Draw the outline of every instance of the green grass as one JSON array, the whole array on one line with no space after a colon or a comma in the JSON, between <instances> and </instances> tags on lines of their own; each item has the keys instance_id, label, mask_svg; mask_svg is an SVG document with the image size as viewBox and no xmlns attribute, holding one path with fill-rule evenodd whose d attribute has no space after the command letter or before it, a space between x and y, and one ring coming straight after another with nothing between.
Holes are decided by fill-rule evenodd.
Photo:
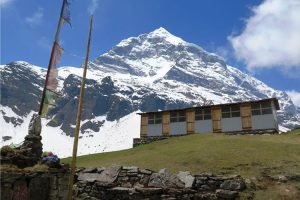
<instances>
[{"instance_id":1,"label":"green grass","mask_svg":"<svg viewBox=\"0 0 300 200\"><path fill-rule=\"evenodd\" d=\"M87 155L77 157L77 167L84 167L109 166L113 164L128 165L134 165L143 168L148 168L156 170L163 168L167 168L175 172L181 170L189 170L195 173L203 171L220 172L230 171L231 168L240 168L243 166L249 166L280 167L291 164L296 164L300 166L300 129L291 133L279 135L240 135L208 134L196 134L188 136L173 138L161 141L154 142L150 144L137 147L132 149L114 152ZM65 158L62 162L70 162L71 158ZM243 173L247 175L248 171L252 175L251 168Z\"/></svg>"},{"instance_id":2,"label":"green grass","mask_svg":"<svg viewBox=\"0 0 300 200\"><path fill-rule=\"evenodd\" d=\"M287 134L275 135L236 135L214 134L197 134L181 137L172 138L137 147L132 149L114 152L94 154L77 157L77 167L89 167L110 166L116 164L130 166L135 166L156 170L166 168L174 172L187 170L193 172L194 174L202 172L212 172L218 174L239 174L246 178L253 180L264 189L256 192L257 199L274 199L273 196L287 199L291 193L285 194L280 194L284 191L292 191L298 195L298 189L299 185L293 185L282 186L278 189L279 186L271 184L266 180L262 180L262 172L267 172L270 176L282 174L287 175L292 175L296 173L300 173L300 128ZM61 161L70 164L71 158L66 158ZM295 197L291 195L291 200Z\"/></svg>"}]
</instances>

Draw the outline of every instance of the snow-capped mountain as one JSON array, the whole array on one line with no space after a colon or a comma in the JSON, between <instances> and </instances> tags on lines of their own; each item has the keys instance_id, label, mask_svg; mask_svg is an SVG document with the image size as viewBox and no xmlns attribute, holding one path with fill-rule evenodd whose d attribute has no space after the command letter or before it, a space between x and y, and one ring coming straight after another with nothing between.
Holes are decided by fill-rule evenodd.
<instances>
[{"instance_id":1,"label":"snow-capped mountain","mask_svg":"<svg viewBox=\"0 0 300 200\"><path fill-rule=\"evenodd\" d=\"M83 154L131 148L133 138L139 136L139 128L140 122L139 117L134 113L200 105L207 104L215 104L275 97L279 99L281 109L278 113L280 124L285 127L292 128L300 125L300 108L295 106L288 95L284 92L273 89L262 82L242 72L236 68L227 65L223 58L208 52L196 45L185 41L173 35L162 27L150 33L123 40L108 52L90 62L87 77L84 110L82 118L81 137L79 144L79 155ZM2 140L2 145L21 142L25 136L31 115L38 110L46 69L21 61L1 65L1 98L0 117ZM82 73L82 68L70 67L60 67L59 72L59 90L62 95L55 108L51 112L49 118L43 120L43 129L42 133L44 146L44 150L51 150L63 157L71 155L72 137L74 133L76 113Z\"/></svg>"}]
</instances>

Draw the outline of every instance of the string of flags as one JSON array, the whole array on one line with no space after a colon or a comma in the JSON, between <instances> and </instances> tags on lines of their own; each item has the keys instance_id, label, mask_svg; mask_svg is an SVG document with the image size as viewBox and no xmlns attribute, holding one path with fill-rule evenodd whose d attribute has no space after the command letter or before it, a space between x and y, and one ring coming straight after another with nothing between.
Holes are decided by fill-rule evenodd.
<instances>
[{"instance_id":1,"label":"string of flags","mask_svg":"<svg viewBox=\"0 0 300 200\"><path fill-rule=\"evenodd\" d=\"M71 0L63 0L63 3L59 20L57 30L55 35L55 39L53 45L49 63L48 68L47 74L44 87L41 104L39 112L40 117L46 117L49 112L49 110L55 106L55 103L59 96L60 96L56 90L58 86L58 73L57 66L60 60L63 50L64 49L60 46L58 37L62 26L66 23L70 24L71 26L70 10Z\"/></svg>"}]
</instances>

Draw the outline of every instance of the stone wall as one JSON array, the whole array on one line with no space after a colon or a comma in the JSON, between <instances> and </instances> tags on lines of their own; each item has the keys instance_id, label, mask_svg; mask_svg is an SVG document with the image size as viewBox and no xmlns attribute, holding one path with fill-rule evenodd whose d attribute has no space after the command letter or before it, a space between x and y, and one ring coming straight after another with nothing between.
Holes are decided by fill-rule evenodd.
<instances>
[{"instance_id":1,"label":"stone wall","mask_svg":"<svg viewBox=\"0 0 300 200\"><path fill-rule=\"evenodd\" d=\"M5 170L1 169L1 199L6 200L62 200L67 199L68 189L69 174L67 170L63 169L31 170L22 170L18 169L14 170Z\"/></svg>"},{"instance_id":2,"label":"stone wall","mask_svg":"<svg viewBox=\"0 0 300 200\"><path fill-rule=\"evenodd\" d=\"M245 181L239 176L220 176L207 173L204 173L193 175L189 172L180 172L177 174L173 174L164 168L158 172L153 171L136 167L113 166L108 168L95 168L85 169L78 171L75 186L75 195L77 199L90 199L120 200L124 199L128 200L147 199L170 199L168 200L175 199L185 200L192 199L236 199L239 197L239 193L245 189Z\"/></svg>"},{"instance_id":3,"label":"stone wall","mask_svg":"<svg viewBox=\"0 0 300 200\"><path fill-rule=\"evenodd\" d=\"M187 134L183 134L181 135L160 136L151 136L139 138L134 138L133 141L133 147L137 147L137 146L151 143L157 141L167 139L173 137L187 136ZM258 135L269 134L278 134L278 131L275 129L269 129L265 130L256 130L242 131L238 131L224 132L224 134L229 135L249 135L254 134ZM199 133L195 133L193 134L197 134ZM216 133L212 133L210 134L214 134Z\"/></svg>"},{"instance_id":4,"label":"stone wall","mask_svg":"<svg viewBox=\"0 0 300 200\"><path fill-rule=\"evenodd\" d=\"M163 136L153 136L149 137L135 138L133 140L133 147L137 147L137 146L151 143L155 141L157 141L167 139L172 137L176 137L185 136L187 135L185 134L181 135L177 135Z\"/></svg>"},{"instance_id":5,"label":"stone wall","mask_svg":"<svg viewBox=\"0 0 300 200\"><path fill-rule=\"evenodd\" d=\"M41 118L38 114L33 114L29 126L28 133L25 137L23 142L22 145L16 148L12 148L8 146L5 146L1 148L0 153L1 153L0 160L2 165L5 164L9 164L17 166L20 168L30 167L33 166L39 162L42 155L42 149L43 143L42 145L41 128Z\"/></svg>"}]
</instances>

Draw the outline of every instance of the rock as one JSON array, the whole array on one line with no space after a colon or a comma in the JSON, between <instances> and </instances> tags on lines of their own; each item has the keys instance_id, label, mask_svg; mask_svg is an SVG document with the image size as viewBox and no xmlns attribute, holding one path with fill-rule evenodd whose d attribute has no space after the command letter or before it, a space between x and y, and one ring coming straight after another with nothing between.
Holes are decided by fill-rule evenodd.
<instances>
[{"instance_id":1,"label":"rock","mask_svg":"<svg viewBox=\"0 0 300 200\"><path fill-rule=\"evenodd\" d=\"M80 172L82 173L93 173L97 172L97 168L85 168L85 169Z\"/></svg>"},{"instance_id":2,"label":"rock","mask_svg":"<svg viewBox=\"0 0 300 200\"><path fill-rule=\"evenodd\" d=\"M137 174L138 170L138 167L134 166L123 166L122 169L127 171L130 172L136 172Z\"/></svg>"},{"instance_id":3,"label":"rock","mask_svg":"<svg viewBox=\"0 0 300 200\"><path fill-rule=\"evenodd\" d=\"M5 183L13 183L17 180L21 178L24 175L21 173L15 173L1 172L1 184L2 182Z\"/></svg>"},{"instance_id":4,"label":"rock","mask_svg":"<svg viewBox=\"0 0 300 200\"><path fill-rule=\"evenodd\" d=\"M151 174L149 182L148 186L150 187L165 188L184 188L185 186L185 185L177 176L173 175L166 169L163 169L158 172L160 173L152 173L152 176Z\"/></svg>"},{"instance_id":5,"label":"rock","mask_svg":"<svg viewBox=\"0 0 300 200\"><path fill-rule=\"evenodd\" d=\"M47 200L48 198L49 182L47 178L41 178L37 177L32 179L31 180L29 184L28 191L29 189L29 199L32 200Z\"/></svg>"},{"instance_id":6,"label":"rock","mask_svg":"<svg viewBox=\"0 0 300 200\"><path fill-rule=\"evenodd\" d=\"M141 184L145 186L147 186L150 179L150 176L145 174L142 174L140 180L140 184Z\"/></svg>"},{"instance_id":7,"label":"rock","mask_svg":"<svg viewBox=\"0 0 300 200\"><path fill-rule=\"evenodd\" d=\"M239 175L224 176L219 176L221 175L217 176L213 176L209 177L213 180L218 181L223 181L231 179L234 179L240 177Z\"/></svg>"},{"instance_id":8,"label":"rock","mask_svg":"<svg viewBox=\"0 0 300 200\"><path fill-rule=\"evenodd\" d=\"M245 189L245 182L241 179L233 179L231 180L225 180L220 186L221 189L228 190L236 190L243 191L241 190Z\"/></svg>"},{"instance_id":9,"label":"rock","mask_svg":"<svg viewBox=\"0 0 300 200\"><path fill-rule=\"evenodd\" d=\"M226 199L234 199L238 196L238 192L236 191L225 190L221 189L217 189L216 192L217 197L223 198Z\"/></svg>"},{"instance_id":10,"label":"rock","mask_svg":"<svg viewBox=\"0 0 300 200\"><path fill-rule=\"evenodd\" d=\"M139 172L142 174L150 175L154 172L153 171L145 169L139 169Z\"/></svg>"},{"instance_id":11,"label":"rock","mask_svg":"<svg viewBox=\"0 0 300 200\"><path fill-rule=\"evenodd\" d=\"M215 176L211 173L202 173L196 176L197 177L210 177Z\"/></svg>"},{"instance_id":12,"label":"rock","mask_svg":"<svg viewBox=\"0 0 300 200\"><path fill-rule=\"evenodd\" d=\"M123 182L122 184L121 182L121 187L127 188L131 188L132 186L133 185L129 182Z\"/></svg>"},{"instance_id":13,"label":"rock","mask_svg":"<svg viewBox=\"0 0 300 200\"><path fill-rule=\"evenodd\" d=\"M25 136L23 144L19 147L15 148L12 148L10 152L5 155L4 156L1 149L1 160L1 164L12 164L17 166L21 168L30 167L36 164L37 164L41 157L42 153L42 137L40 136L41 130L41 120L39 115L35 114L33 114L33 115L30 122L28 131L28 135Z\"/></svg>"},{"instance_id":14,"label":"rock","mask_svg":"<svg viewBox=\"0 0 300 200\"><path fill-rule=\"evenodd\" d=\"M2 136L2 141L4 142L11 139L13 138L10 136Z\"/></svg>"},{"instance_id":15,"label":"rock","mask_svg":"<svg viewBox=\"0 0 300 200\"><path fill-rule=\"evenodd\" d=\"M177 176L181 182L182 181L185 184L185 188L192 188L195 180L195 177L191 175L191 173L187 171L188 172L184 172L180 171L177 175Z\"/></svg>"},{"instance_id":16,"label":"rock","mask_svg":"<svg viewBox=\"0 0 300 200\"><path fill-rule=\"evenodd\" d=\"M250 179L246 178L245 180L245 184L246 186L244 187L251 189L252 190L256 190L256 186L254 182Z\"/></svg>"},{"instance_id":17,"label":"rock","mask_svg":"<svg viewBox=\"0 0 300 200\"><path fill-rule=\"evenodd\" d=\"M120 171L122 167L120 166L113 166L108 168L107 168L103 170L100 174L99 179L98 177L97 181L102 182L113 183L117 178Z\"/></svg>"},{"instance_id":18,"label":"rock","mask_svg":"<svg viewBox=\"0 0 300 200\"><path fill-rule=\"evenodd\" d=\"M37 114L33 114L33 115L30 122L29 127L28 134L31 135L35 135L40 136L41 130L42 129L41 122L41 117Z\"/></svg>"},{"instance_id":19,"label":"rock","mask_svg":"<svg viewBox=\"0 0 300 200\"><path fill-rule=\"evenodd\" d=\"M215 194L213 193L197 193L195 194L193 199L196 200L216 200L217 198Z\"/></svg>"},{"instance_id":20,"label":"rock","mask_svg":"<svg viewBox=\"0 0 300 200\"><path fill-rule=\"evenodd\" d=\"M286 176L282 175L278 175L278 181L281 182L287 182L288 180L288 178Z\"/></svg>"},{"instance_id":21,"label":"rock","mask_svg":"<svg viewBox=\"0 0 300 200\"><path fill-rule=\"evenodd\" d=\"M135 189L133 188L117 187L112 188L107 190L114 192L112 193L125 194L131 194L135 192Z\"/></svg>"},{"instance_id":22,"label":"rock","mask_svg":"<svg viewBox=\"0 0 300 200\"><path fill-rule=\"evenodd\" d=\"M105 170L105 167L101 167L97 168L97 173L100 173Z\"/></svg>"},{"instance_id":23,"label":"rock","mask_svg":"<svg viewBox=\"0 0 300 200\"><path fill-rule=\"evenodd\" d=\"M93 182L97 180L100 180L101 175L97 173L84 173L80 172L78 175L78 181L82 181Z\"/></svg>"},{"instance_id":24,"label":"rock","mask_svg":"<svg viewBox=\"0 0 300 200\"><path fill-rule=\"evenodd\" d=\"M14 191L13 194L13 200L30 200L29 197L28 193L28 189L26 181L19 180L14 183L13 190Z\"/></svg>"},{"instance_id":25,"label":"rock","mask_svg":"<svg viewBox=\"0 0 300 200\"><path fill-rule=\"evenodd\" d=\"M149 188L137 187L134 189L138 192L142 193L146 195L161 194L163 190L162 188Z\"/></svg>"},{"instance_id":26,"label":"rock","mask_svg":"<svg viewBox=\"0 0 300 200\"><path fill-rule=\"evenodd\" d=\"M298 173L296 173L296 174L288 176L288 179L294 181L300 181L300 174Z\"/></svg>"},{"instance_id":27,"label":"rock","mask_svg":"<svg viewBox=\"0 0 300 200\"><path fill-rule=\"evenodd\" d=\"M194 187L197 188L201 188L202 185L206 185L208 180L208 177L204 176L195 176L195 182Z\"/></svg>"}]
</instances>

